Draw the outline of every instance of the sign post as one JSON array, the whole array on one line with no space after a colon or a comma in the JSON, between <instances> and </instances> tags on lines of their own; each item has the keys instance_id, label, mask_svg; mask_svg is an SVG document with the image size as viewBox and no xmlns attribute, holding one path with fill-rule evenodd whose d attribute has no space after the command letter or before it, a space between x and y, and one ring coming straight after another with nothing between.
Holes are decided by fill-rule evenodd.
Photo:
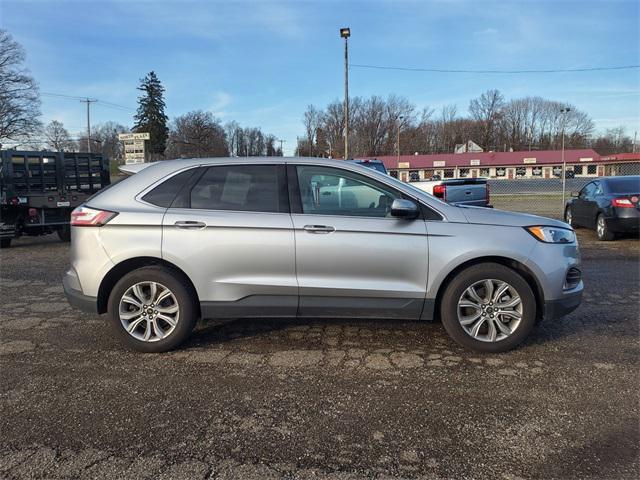
<instances>
[{"instance_id":1,"label":"sign post","mask_svg":"<svg viewBox=\"0 0 640 480\"><path fill-rule=\"evenodd\" d=\"M144 163L146 159L145 141L150 139L150 133L123 133L118 136L124 145L125 160L125 164L131 164Z\"/></svg>"}]
</instances>

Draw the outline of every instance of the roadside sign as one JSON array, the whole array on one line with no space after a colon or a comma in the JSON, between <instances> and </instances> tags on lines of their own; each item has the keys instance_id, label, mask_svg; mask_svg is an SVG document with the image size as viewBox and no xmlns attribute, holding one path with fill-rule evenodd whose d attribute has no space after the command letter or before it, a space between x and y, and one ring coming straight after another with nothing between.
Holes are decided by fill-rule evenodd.
<instances>
[{"instance_id":1,"label":"roadside sign","mask_svg":"<svg viewBox=\"0 0 640 480\"><path fill-rule=\"evenodd\" d=\"M145 141L150 139L150 134L146 132L141 132L137 133L129 133L119 134L119 139L123 142L125 157L125 164L131 164L144 163L146 159Z\"/></svg>"},{"instance_id":2,"label":"roadside sign","mask_svg":"<svg viewBox=\"0 0 640 480\"><path fill-rule=\"evenodd\" d=\"M132 140L149 140L151 135L147 132L143 133L123 133L118 135L119 140L123 141Z\"/></svg>"}]
</instances>

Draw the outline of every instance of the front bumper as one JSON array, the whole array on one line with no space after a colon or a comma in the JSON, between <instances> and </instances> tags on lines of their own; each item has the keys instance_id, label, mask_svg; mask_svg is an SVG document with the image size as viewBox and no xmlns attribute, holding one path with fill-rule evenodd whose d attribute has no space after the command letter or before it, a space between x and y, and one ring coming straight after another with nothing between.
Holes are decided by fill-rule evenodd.
<instances>
[{"instance_id":1,"label":"front bumper","mask_svg":"<svg viewBox=\"0 0 640 480\"><path fill-rule=\"evenodd\" d=\"M74 271L71 270L66 272L65 276L63 278L63 288L69 304L73 307L88 313L98 314L97 302L97 298L89 296L83 294L77 276Z\"/></svg>"},{"instance_id":2,"label":"front bumper","mask_svg":"<svg viewBox=\"0 0 640 480\"><path fill-rule=\"evenodd\" d=\"M545 301L543 316L544 320L552 320L560 318L574 311L580 304L582 299L583 290L581 287L578 291L565 295L563 298L559 299Z\"/></svg>"}]
</instances>

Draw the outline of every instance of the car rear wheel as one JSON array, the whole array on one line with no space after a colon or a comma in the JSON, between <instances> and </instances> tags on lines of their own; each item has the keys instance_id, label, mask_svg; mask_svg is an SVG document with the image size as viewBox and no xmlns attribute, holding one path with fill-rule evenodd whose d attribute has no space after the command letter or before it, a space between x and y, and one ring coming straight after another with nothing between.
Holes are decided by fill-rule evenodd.
<instances>
[{"instance_id":1,"label":"car rear wheel","mask_svg":"<svg viewBox=\"0 0 640 480\"><path fill-rule=\"evenodd\" d=\"M0 248L9 248L11 244L12 239L10 238L3 238L1 239L0 240Z\"/></svg>"},{"instance_id":2,"label":"car rear wheel","mask_svg":"<svg viewBox=\"0 0 640 480\"><path fill-rule=\"evenodd\" d=\"M536 304L533 291L524 278L512 269L496 263L481 263L465 269L455 277L447 287L442 298L440 310L443 324L449 335L462 346L481 352L494 353L507 351L514 348L527 338L535 323L536 313Z\"/></svg>"},{"instance_id":3,"label":"car rear wheel","mask_svg":"<svg viewBox=\"0 0 640 480\"><path fill-rule=\"evenodd\" d=\"M111 293L108 304L108 315L111 328L124 343L135 350L143 352L163 352L173 349L188 338L197 321L197 308L193 294L185 286L186 282L175 273L163 267L142 267L126 275L116 284Z\"/></svg>"},{"instance_id":4,"label":"car rear wheel","mask_svg":"<svg viewBox=\"0 0 640 480\"><path fill-rule=\"evenodd\" d=\"M565 211L565 222L571 226L572 228L576 229L578 228L575 223L573 217L573 213L571 207L567 207Z\"/></svg>"},{"instance_id":5,"label":"car rear wheel","mask_svg":"<svg viewBox=\"0 0 640 480\"><path fill-rule=\"evenodd\" d=\"M598 239L602 241L610 241L615 239L615 234L609 230L604 217L602 214L599 214L596 221L596 231Z\"/></svg>"},{"instance_id":6,"label":"car rear wheel","mask_svg":"<svg viewBox=\"0 0 640 480\"><path fill-rule=\"evenodd\" d=\"M62 242L70 242L71 240L71 230L69 225L65 225L56 231L59 238Z\"/></svg>"}]
</instances>

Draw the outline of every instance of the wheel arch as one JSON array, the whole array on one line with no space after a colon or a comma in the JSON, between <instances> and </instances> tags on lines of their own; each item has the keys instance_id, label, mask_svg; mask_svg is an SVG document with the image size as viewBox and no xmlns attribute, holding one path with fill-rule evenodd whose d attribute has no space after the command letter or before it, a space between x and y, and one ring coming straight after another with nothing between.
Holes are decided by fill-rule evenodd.
<instances>
[{"instance_id":1,"label":"wheel arch","mask_svg":"<svg viewBox=\"0 0 640 480\"><path fill-rule=\"evenodd\" d=\"M459 264L448 273L439 286L437 292L434 307L434 318L439 318L442 297L446 289L452 280L462 271L472 266L483 263L495 263L505 266L514 270L522 276L532 289L536 303L536 319L538 320L542 318L544 311L544 295L542 287L533 272L527 266L520 262L511 258L499 256L485 256L471 259Z\"/></svg>"},{"instance_id":2,"label":"wheel arch","mask_svg":"<svg viewBox=\"0 0 640 480\"><path fill-rule=\"evenodd\" d=\"M200 315L200 302L194 285L184 271L174 264L163 259L155 257L135 257L123 261L115 265L104 277L98 289L97 304L98 313L102 314L107 312L107 306L110 294L117 282L125 275L133 271L143 267L154 266L160 266L165 268L182 278L188 288L195 299L198 315Z\"/></svg>"}]
</instances>

